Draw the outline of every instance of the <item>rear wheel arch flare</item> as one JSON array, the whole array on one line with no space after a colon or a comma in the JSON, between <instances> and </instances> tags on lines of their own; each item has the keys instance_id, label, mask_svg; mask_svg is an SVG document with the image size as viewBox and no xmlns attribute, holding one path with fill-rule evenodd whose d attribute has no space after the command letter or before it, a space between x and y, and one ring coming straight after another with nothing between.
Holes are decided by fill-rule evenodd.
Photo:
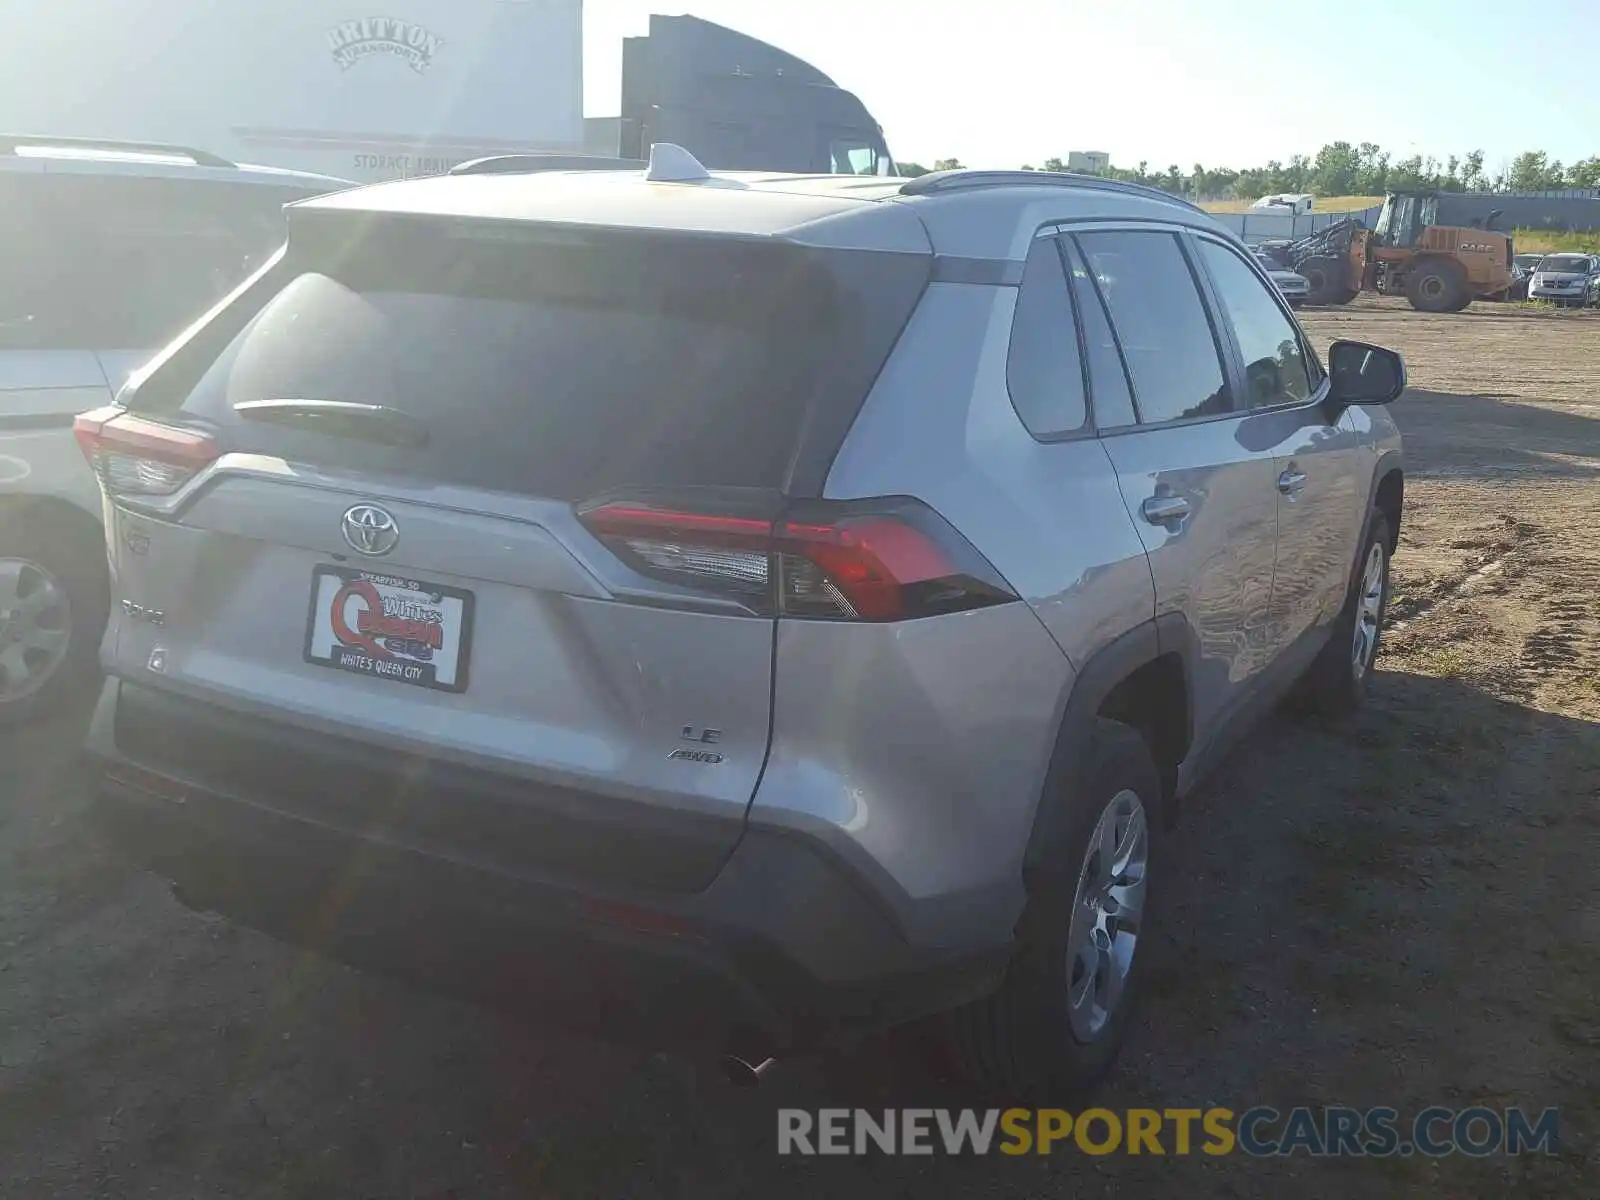
<instances>
[{"instance_id":1,"label":"rear wheel arch flare","mask_svg":"<svg viewBox=\"0 0 1600 1200\"><path fill-rule=\"evenodd\" d=\"M1396 465L1386 470L1379 479L1374 494L1373 505L1386 516L1389 534L1389 552L1393 553L1398 543L1404 502L1404 482L1403 471Z\"/></svg>"},{"instance_id":2,"label":"rear wheel arch flare","mask_svg":"<svg viewBox=\"0 0 1600 1200\"><path fill-rule=\"evenodd\" d=\"M1097 718L1108 716L1134 726L1151 744L1168 796L1175 783L1177 766L1188 748L1191 733L1190 674L1186 647L1194 638L1181 615L1172 614L1129 630L1088 658L1075 679L1046 770L1024 859L1024 881L1035 875L1038 864L1047 860L1070 826L1071 803ZM1163 704L1141 711L1136 701L1162 694ZM1163 685L1172 689L1164 694L1154 690Z\"/></svg>"}]
</instances>

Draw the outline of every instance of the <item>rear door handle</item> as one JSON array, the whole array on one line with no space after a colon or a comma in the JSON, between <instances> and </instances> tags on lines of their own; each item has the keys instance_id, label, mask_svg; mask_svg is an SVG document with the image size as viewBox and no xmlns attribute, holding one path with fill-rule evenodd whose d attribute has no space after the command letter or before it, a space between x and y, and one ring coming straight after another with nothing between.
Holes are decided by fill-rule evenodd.
<instances>
[{"instance_id":1,"label":"rear door handle","mask_svg":"<svg viewBox=\"0 0 1600 1200\"><path fill-rule=\"evenodd\" d=\"M1142 504L1141 511L1146 520L1154 524L1162 524L1184 518L1190 513L1190 505L1185 497L1178 495L1162 495L1147 498Z\"/></svg>"},{"instance_id":2,"label":"rear door handle","mask_svg":"<svg viewBox=\"0 0 1600 1200\"><path fill-rule=\"evenodd\" d=\"M1282 472L1278 478L1277 485L1279 492L1285 495L1295 495L1304 488L1307 482L1307 474L1292 467Z\"/></svg>"}]
</instances>

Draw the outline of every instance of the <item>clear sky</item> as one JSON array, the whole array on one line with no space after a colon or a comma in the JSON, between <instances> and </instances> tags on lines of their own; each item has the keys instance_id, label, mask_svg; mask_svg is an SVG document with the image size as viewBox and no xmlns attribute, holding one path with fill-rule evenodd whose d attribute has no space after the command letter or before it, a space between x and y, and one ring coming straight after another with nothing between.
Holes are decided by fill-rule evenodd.
<instances>
[{"instance_id":1,"label":"clear sky","mask_svg":"<svg viewBox=\"0 0 1600 1200\"><path fill-rule=\"evenodd\" d=\"M1446 155L1482 148L1490 170L1524 149L1543 149L1565 162L1600 153L1600 0L1521 0L1517 3L1447 0L974 0L585 0L586 110L590 116L615 115L619 107L621 37L647 32L648 14L689 12L781 46L816 65L859 96L883 126L891 154L926 164L952 155L973 166L1012 167L1077 150L1105 150L1117 165L1245 167L1314 151L1328 140L1375 141L1401 159L1415 153Z\"/></svg>"}]
</instances>

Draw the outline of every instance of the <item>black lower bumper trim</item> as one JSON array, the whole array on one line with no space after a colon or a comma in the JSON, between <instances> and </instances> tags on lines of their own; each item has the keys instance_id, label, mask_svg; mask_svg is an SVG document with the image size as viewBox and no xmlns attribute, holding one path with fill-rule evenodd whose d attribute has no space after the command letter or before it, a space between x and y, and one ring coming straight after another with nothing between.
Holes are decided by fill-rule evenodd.
<instances>
[{"instance_id":1,"label":"black lower bumper trim","mask_svg":"<svg viewBox=\"0 0 1600 1200\"><path fill-rule=\"evenodd\" d=\"M146 761L120 747L119 684L111 682L96 716L89 747L104 761L99 809L117 841L141 864L180 886L186 901L352 964L603 1037L658 1046L775 1052L939 1011L991 989L1003 968L1005 951L947 959L912 949L862 893L819 855L793 839L753 833L744 838L709 888L679 899L651 890L626 891L610 883L586 889L438 854L280 809L273 795L226 791ZM192 744L195 728L181 723L165 731L170 743Z\"/></svg>"}]
</instances>

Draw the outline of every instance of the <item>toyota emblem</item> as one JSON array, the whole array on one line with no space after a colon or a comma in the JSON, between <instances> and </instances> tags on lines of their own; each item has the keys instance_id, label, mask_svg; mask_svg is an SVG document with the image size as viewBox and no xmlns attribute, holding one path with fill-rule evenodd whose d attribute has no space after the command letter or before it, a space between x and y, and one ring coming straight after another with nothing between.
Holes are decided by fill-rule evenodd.
<instances>
[{"instance_id":1,"label":"toyota emblem","mask_svg":"<svg viewBox=\"0 0 1600 1200\"><path fill-rule=\"evenodd\" d=\"M362 554L375 557L387 554L397 545L399 534L398 526L391 514L384 509L374 505L363 504L351 507L344 514L342 520L342 535L351 548Z\"/></svg>"}]
</instances>

